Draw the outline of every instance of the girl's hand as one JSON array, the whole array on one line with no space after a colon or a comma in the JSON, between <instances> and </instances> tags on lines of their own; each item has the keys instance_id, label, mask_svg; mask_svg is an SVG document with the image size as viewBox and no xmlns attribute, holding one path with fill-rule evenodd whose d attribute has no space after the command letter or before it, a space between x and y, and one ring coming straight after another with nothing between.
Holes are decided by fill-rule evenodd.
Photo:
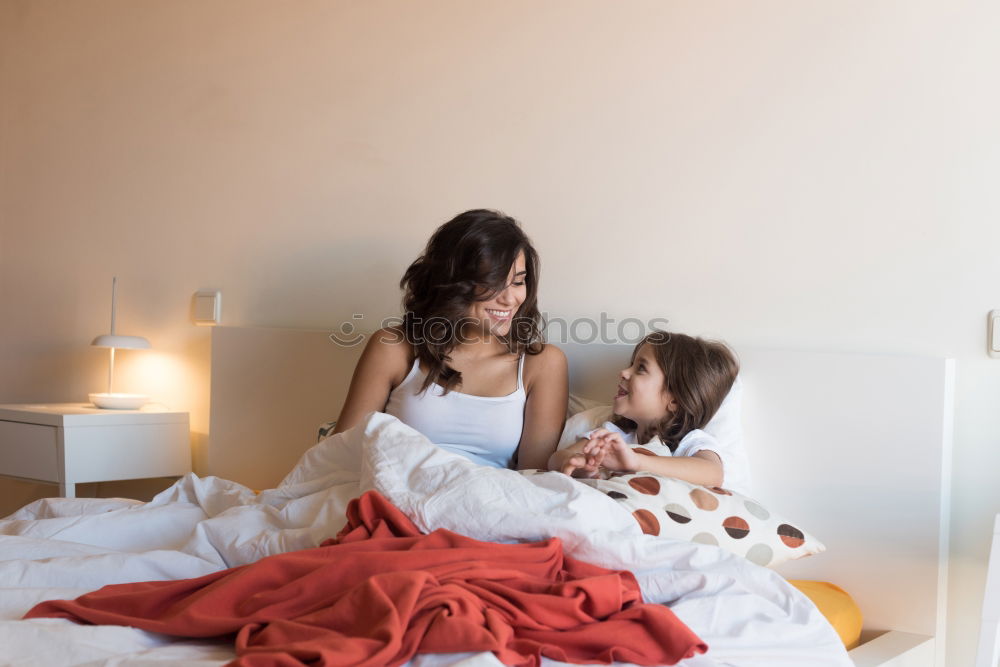
<instances>
[{"instance_id":1,"label":"girl's hand","mask_svg":"<svg viewBox=\"0 0 1000 667\"><path fill-rule=\"evenodd\" d=\"M641 464L641 455L634 452L624 441L620 434L601 428L591 433L591 439L584 447L584 453L588 453L588 449L596 452L600 446L602 465L609 469L624 472L636 472ZM595 440L599 441L600 445L591 445Z\"/></svg>"}]
</instances>

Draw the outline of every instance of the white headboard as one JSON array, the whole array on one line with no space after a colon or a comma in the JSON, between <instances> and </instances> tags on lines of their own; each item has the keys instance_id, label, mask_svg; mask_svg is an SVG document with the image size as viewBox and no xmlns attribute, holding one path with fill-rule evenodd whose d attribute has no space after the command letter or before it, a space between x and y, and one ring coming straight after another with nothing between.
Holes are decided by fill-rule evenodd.
<instances>
[{"instance_id":1,"label":"white headboard","mask_svg":"<svg viewBox=\"0 0 1000 667\"><path fill-rule=\"evenodd\" d=\"M778 567L786 577L830 581L847 590L860 604L868 631L895 630L929 636L943 636L945 620L954 364L951 359L739 348L743 389L742 419L744 438L752 470L754 497L804 527L827 545L827 552ZM571 344L562 346L569 360L572 391L607 400L613 393L617 371L627 364L632 346Z\"/></svg>"},{"instance_id":2,"label":"white headboard","mask_svg":"<svg viewBox=\"0 0 1000 667\"><path fill-rule=\"evenodd\" d=\"M953 379L953 362L947 359L737 348L742 365L744 437L752 467L754 494L761 502L805 527L828 546L825 553L788 564L781 571L788 577L832 581L852 594L864 612L866 631L896 630L928 636L944 636ZM277 483L315 439L318 425L337 416L362 345L346 349L333 343L323 331L215 327L213 332L211 414L208 472L262 489ZM561 345L570 360L571 391L600 400L612 395L617 371L626 363L632 347L624 345Z\"/></svg>"}]
</instances>

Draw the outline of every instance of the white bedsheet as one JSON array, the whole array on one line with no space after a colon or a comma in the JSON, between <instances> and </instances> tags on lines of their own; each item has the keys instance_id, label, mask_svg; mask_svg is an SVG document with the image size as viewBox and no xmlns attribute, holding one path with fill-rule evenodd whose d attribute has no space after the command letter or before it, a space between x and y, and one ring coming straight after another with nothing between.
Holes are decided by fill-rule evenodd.
<instances>
[{"instance_id":1,"label":"white bedsheet","mask_svg":"<svg viewBox=\"0 0 1000 667\"><path fill-rule=\"evenodd\" d=\"M709 653L683 662L684 667L754 666L849 667L851 663L836 634L808 599L775 573L714 547L645 536L628 513L605 495L558 473L528 475L480 466L435 447L421 435L389 415L374 413L355 429L330 437L308 451L280 485L259 495L232 481L188 475L147 503L123 500L49 499L33 503L0 522L0 663L18 665L219 665L234 656L224 643L173 639L135 629L111 626L81 626L59 619L18 620L31 606L44 599L71 598L110 583L193 577L290 550L311 548L340 530L348 500L371 488L383 494L425 531L443 527L481 540L512 541L559 537L570 555L602 566L633 570L648 601L667 604L710 646ZM411 662L417 667L499 665L492 654L419 656Z\"/></svg>"}]
</instances>

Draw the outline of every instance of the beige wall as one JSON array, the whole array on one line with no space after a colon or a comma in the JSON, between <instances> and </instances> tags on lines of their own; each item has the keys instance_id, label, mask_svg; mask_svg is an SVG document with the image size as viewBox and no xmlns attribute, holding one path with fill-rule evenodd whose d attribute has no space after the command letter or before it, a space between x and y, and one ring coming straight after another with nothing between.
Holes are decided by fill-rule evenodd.
<instances>
[{"instance_id":1,"label":"beige wall","mask_svg":"<svg viewBox=\"0 0 1000 667\"><path fill-rule=\"evenodd\" d=\"M222 288L225 324L332 327L360 312L370 324L398 308L397 278L435 225L465 207L497 206L522 219L544 259L542 306L555 316L667 317L678 329L722 336L736 343L955 356L958 364L949 665L970 664L992 515L1000 506L995 473L1000 466L1000 364L985 356L985 313L1000 305L1000 188L999 5L988 2L773 2L570 1L274 2L259 0L0 0L0 402L81 400L104 383L105 356L86 343L107 328L109 278L120 276L120 332L147 335L157 348L149 355L122 355L120 387L146 390L166 404L189 410L201 448L208 421L208 332L189 325L189 296L200 287ZM52 488L2 482L0 500L7 510Z\"/></svg>"}]
</instances>

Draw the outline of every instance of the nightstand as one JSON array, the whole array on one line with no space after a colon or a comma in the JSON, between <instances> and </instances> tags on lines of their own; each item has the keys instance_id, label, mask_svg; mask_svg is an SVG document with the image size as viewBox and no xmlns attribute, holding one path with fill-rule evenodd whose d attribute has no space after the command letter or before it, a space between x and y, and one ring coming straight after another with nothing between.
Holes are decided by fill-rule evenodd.
<instances>
[{"instance_id":1,"label":"nightstand","mask_svg":"<svg viewBox=\"0 0 1000 667\"><path fill-rule=\"evenodd\" d=\"M89 404L32 404L28 405L0 405L0 475L59 484L61 496L75 498L75 483L185 475L192 470L188 413L166 411L149 408L138 410L101 410Z\"/></svg>"}]
</instances>

